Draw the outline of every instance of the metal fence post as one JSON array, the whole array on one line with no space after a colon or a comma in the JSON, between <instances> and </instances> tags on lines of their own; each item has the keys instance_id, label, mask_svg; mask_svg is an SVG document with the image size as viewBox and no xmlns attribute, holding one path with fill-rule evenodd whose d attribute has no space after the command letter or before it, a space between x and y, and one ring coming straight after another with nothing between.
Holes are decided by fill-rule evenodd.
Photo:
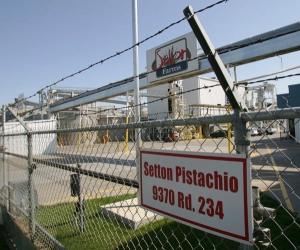
<instances>
[{"instance_id":1,"label":"metal fence post","mask_svg":"<svg viewBox=\"0 0 300 250\"><path fill-rule=\"evenodd\" d=\"M5 139L5 131L6 113L6 107L4 104L2 107L3 114L2 115L2 142L3 162L3 179L2 188L3 186L5 191L6 197L8 194L8 181L7 177L8 175L7 170L8 172L6 161L5 148L6 150ZM5 202L5 206L7 207L8 206L7 202Z\"/></svg>"},{"instance_id":2,"label":"metal fence post","mask_svg":"<svg viewBox=\"0 0 300 250\"><path fill-rule=\"evenodd\" d=\"M3 159L3 184L4 186L7 185L7 181L6 170L5 172L6 168L6 160L4 152L5 152L5 137L4 139L5 131L6 114L6 109L4 105L3 106L2 111L3 109L2 124L2 143Z\"/></svg>"},{"instance_id":3,"label":"metal fence post","mask_svg":"<svg viewBox=\"0 0 300 250\"><path fill-rule=\"evenodd\" d=\"M11 214L16 214L15 201L15 191L12 187L8 187L9 201L9 207L8 211L9 210Z\"/></svg>"},{"instance_id":4,"label":"metal fence post","mask_svg":"<svg viewBox=\"0 0 300 250\"><path fill-rule=\"evenodd\" d=\"M235 119L234 130L236 150L238 154L246 154L248 158L248 155L250 143L250 131L251 130L247 129L247 123L241 119L241 112L239 109L235 109L234 112L236 118Z\"/></svg>"},{"instance_id":5,"label":"metal fence post","mask_svg":"<svg viewBox=\"0 0 300 250\"><path fill-rule=\"evenodd\" d=\"M237 154L245 154L248 159L249 155L250 143L250 131L247 127L247 123L241 119L241 113L240 109L234 109L235 119L234 126L235 142ZM243 250L250 250L254 249L253 245L240 244L240 249ZM249 171L250 171L249 176L251 176L251 167ZM253 220L251 220L251 223L253 223ZM253 219L253 214L252 217Z\"/></svg>"},{"instance_id":6,"label":"metal fence post","mask_svg":"<svg viewBox=\"0 0 300 250\"><path fill-rule=\"evenodd\" d=\"M235 124L234 128L236 149L238 154L246 154L246 157L248 157L250 135L247 130L246 122L241 119L241 110L247 111L247 108L237 89L234 85L233 81L225 67L220 57L214 47L205 31L196 15L195 15L191 6L189 6L184 9L184 14L188 21L207 58L219 81L230 103L233 108L235 116ZM253 244L249 246L241 243L240 249L253 249ZM251 177L251 169L249 175Z\"/></svg>"},{"instance_id":7,"label":"metal fence post","mask_svg":"<svg viewBox=\"0 0 300 250\"><path fill-rule=\"evenodd\" d=\"M30 228L30 234L32 242L34 240L35 230L35 195L33 177L33 173L34 167L33 162L32 151L32 135L29 131L27 135L28 151L28 183L29 203L29 208Z\"/></svg>"},{"instance_id":8,"label":"metal fence post","mask_svg":"<svg viewBox=\"0 0 300 250\"><path fill-rule=\"evenodd\" d=\"M79 211L80 228L80 232L83 233L84 231L84 206L82 196L81 179L80 170L82 165L78 164L78 183L79 189L78 198L78 202L77 206Z\"/></svg>"},{"instance_id":9,"label":"metal fence post","mask_svg":"<svg viewBox=\"0 0 300 250\"><path fill-rule=\"evenodd\" d=\"M73 214L74 223L76 234L78 231L82 234L85 230L84 222L85 224L84 212L84 199L82 199L81 177L80 170L81 172L81 166L82 165L78 164L77 165L76 173L71 175L71 196L76 197L77 195L78 199L78 200L75 205L75 210ZM76 218L79 217L79 220Z\"/></svg>"}]
</instances>

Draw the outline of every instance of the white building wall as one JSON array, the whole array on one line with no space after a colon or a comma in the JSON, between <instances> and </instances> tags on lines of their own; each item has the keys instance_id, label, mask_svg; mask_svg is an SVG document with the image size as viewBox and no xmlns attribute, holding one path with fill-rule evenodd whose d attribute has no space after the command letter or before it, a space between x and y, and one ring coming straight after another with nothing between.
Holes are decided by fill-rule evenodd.
<instances>
[{"instance_id":1,"label":"white building wall","mask_svg":"<svg viewBox=\"0 0 300 250\"><path fill-rule=\"evenodd\" d=\"M166 119L167 115L168 107L168 99L166 98L160 100L160 98L158 97L148 97L146 102L150 102L148 105L148 113L149 119L154 120ZM164 84L162 85L156 86L152 88L147 89L147 92L152 94L155 95L157 94L162 95L167 98L168 92L168 84Z\"/></svg>"},{"instance_id":2,"label":"white building wall","mask_svg":"<svg viewBox=\"0 0 300 250\"><path fill-rule=\"evenodd\" d=\"M37 134L33 135L32 140L32 144L33 146L32 151L33 155L44 154L49 154L56 153L57 146L56 133L50 134ZM18 135L16 136L11 136L5 137L5 151L16 154L27 156L28 154L28 148L27 135ZM25 122L28 127L33 131L42 131L53 130L57 129L56 120L41 120L39 121L31 121ZM11 134L26 133L25 128L18 122L14 122L10 123L5 123L4 129L6 134Z\"/></svg>"},{"instance_id":3,"label":"white building wall","mask_svg":"<svg viewBox=\"0 0 300 250\"><path fill-rule=\"evenodd\" d=\"M200 100L199 104L214 105L220 105L224 106L226 103L225 93L218 80L214 79L202 78L199 77L200 87Z\"/></svg>"},{"instance_id":4,"label":"white building wall","mask_svg":"<svg viewBox=\"0 0 300 250\"><path fill-rule=\"evenodd\" d=\"M183 80L182 84L184 95L183 93L183 98L185 101L185 115L189 115L189 109L190 105L200 104L207 105L225 105L226 101L225 94L222 88L219 84L218 80L196 76ZM159 97L156 98L148 97L147 101L150 102L148 105L148 111L149 119L166 119L168 111L168 102L167 98L159 101ZM148 89L148 93L158 93L164 95L166 98L168 94L169 83L161 85ZM175 86L173 89L174 92L178 92L178 90ZM157 101L150 103L156 99Z\"/></svg>"},{"instance_id":5,"label":"white building wall","mask_svg":"<svg viewBox=\"0 0 300 250\"><path fill-rule=\"evenodd\" d=\"M198 103L200 99L200 89L199 91L200 84L198 76L194 77L193 77L183 80L182 87L183 85L183 92L189 91L186 93L184 93L183 97L186 101L186 110L187 110L186 114L188 114L189 110L189 106L195 103Z\"/></svg>"}]
</instances>

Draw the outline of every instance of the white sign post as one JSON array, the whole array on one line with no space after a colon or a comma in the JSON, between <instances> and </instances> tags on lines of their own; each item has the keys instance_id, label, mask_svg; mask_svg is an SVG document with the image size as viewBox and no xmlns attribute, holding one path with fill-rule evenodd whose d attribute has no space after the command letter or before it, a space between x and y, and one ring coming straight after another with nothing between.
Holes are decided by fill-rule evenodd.
<instances>
[{"instance_id":1,"label":"white sign post","mask_svg":"<svg viewBox=\"0 0 300 250\"><path fill-rule=\"evenodd\" d=\"M250 160L244 155L200 153L196 152L179 152L163 150L150 150L142 149L140 156L140 205L144 208L195 228L246 244L251 244L252 238L251 203L250 170Z\"/></svg>"}]
</instances>

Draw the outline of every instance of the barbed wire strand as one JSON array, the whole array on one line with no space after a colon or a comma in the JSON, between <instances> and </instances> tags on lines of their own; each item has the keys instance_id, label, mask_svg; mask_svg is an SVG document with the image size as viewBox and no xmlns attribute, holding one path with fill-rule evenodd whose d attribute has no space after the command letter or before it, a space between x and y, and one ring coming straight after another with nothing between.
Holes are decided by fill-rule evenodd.
<instances>
[{"instance_id":1,"label":"barbed wire strand","mask_svg":"<svg viewBox=\"0 0 300 250\"><path fill-rule=\"evenodd\" d=\"M61 82L62 82L67 79L73 77L86 71L99 64L103 64L104 62L109 60L124 53L145 42L159 35L170 28L180 23L186 19L185 17L173 23L172 23L161 30L141 41L128 48L114 54L110 56L95 63L91 64L87 67L80 70L57 81L51 84L46 86L38 91L34 94L20 100L10 105L12 106L17 104L21 102L22 101L29 99L37 95L46 89L56 85ZM195 12L196 13L202 12L215 6L225 2L225 3L230 0L221 0L202 9Z\"/></svg>"},{"instance_id":2,"label":"barbed wire strand","mask_svg":"<svg viewBox=\"0 0 300 250\"><path fill-rule=\"evenodd\" d=\"M242 84L247 86L250 85L264 82L269 81L277 81L286 78L300 76L300 72L295 74L291 74L283 76L276 76L272 78L268 78L255 81L253 81L242 83L234 83L235 86L242 85ZM151 101L146 103L145 102L143 103L135 104L129 107L143 106L157 101L161 101L168 98L169 98L175 95L169 95L165 97L161 97L156 100ZM182 94L187 93L198 90L216 87L221 85L222 84L218 83L214 85L201 87L192 89L187 91L183 91ZM21 117L27 114L35 111L40 109L40 107L33 109L26 111L19 115L21 116ZM112 110L124 109L126 107L121 107L119 108L107 109L103 109L100 111L105 112ZM96 91L96 90L100 90L104 87L101 87L94 90L88 91L87 91L77 96L78 97L83 94L85 94ZM189 60L189 61L198 60L203 57L203 55L199 55ZM153 70L148 72L145 75L156 72ZM62 100L57 101L59 102L63 102L67 100L68 99L64 99ZM71 97L69 98L73 98L75 97ZM134 77L131 78L134 79ZM45 104L44 107L46 106Z\"/></svg>"},{"instance_id":3,"label":"barbed wire strand","mask_svg":"<svg viewBox=\"0 0 300 250\"><path fill-rule=\"evenodd\" d=\"M150 104L174 97L180 95L177 93L175 94L167 95L164 97L160 97L154 100L137 104L132 105L128 107L126 106L120 107L116 107L104 109L101 109L102 114L103 113L111 111L115 111L122 110L132 109L137 106L141 106L140 107L149 105ZM245 83L245 85L249 85L268 81L277 81L286 78L300 76L300 72L295 74L291 74L279 77L277 76L273 78L264 79ZM184 94L203 89L208 89L216 87L220 87L221 85L220 83L216 83L216 84L208 86L199 87L184 91L179 94ZM64 118L62 119L67 119L78 116L83 114L74 114ZM97 114L100 112L98 111L89 111L89 115ZM19 115L21 116L25 115L25 114L30 112L28 111L27 111ZM34 111L38 109L40 108L36 108ZM84 114L84 115L88 115L86 114ZM80 112L82 111L77 111Z\"/></svg>"},{"instance_id":4,"label":"barbed wire strand","mask_svg":"<svg viewBox=\"0 0 300 250\"><path fill-rule=\"evenodd\" d=\"M35 94L29 97L23 99L11 105L15 105L19 102L32 97L39 93L43 90L56 84L70 77L72 77L96 65L112 58L123 53L156 36L162 33L162 32L179 23L186 19L187 18L183 18L178 21L174 22L163 29L159 31L153 35L141 41L129 48L120 52L117 52L116 54L109 57L105 59L93 64L86 68L79 71L60 80L42 89ZM217 49L218 53L222 54L231 50L233 50L260 43L273 39L286 35L291 33L292 32L288 32L286 33L277 35L264 39L259 39L255 41L248 43L242 44L238 46L230 46L225 48ZM270 78L256 81L244 83L239 83L235 85L243 84L247 84L246 85L258 83L266 81L277 80L289 77L299 76L300 74L294 74L290 75L278 77L277 75L275 78ZM206 10L226 1L224 0L225 1L220 1L205 8L197 11L194 13L198 13ZM202 54L190 60L191 61L196 59L201 60L207 58L205 57L207 56ZM151 73L155 72L155 70L144 73L143 73L143 74L147 75ZM92 91L87 91L84 93L87 93L95 90L90 90ZM97 90L103 88L101 87L97 89L96 90ZM134 106L137 106L142 104L138 104ZM193 89L196 90L200 90L198 89ZM60 100L57 102L62 101Z\"/></svg>"},{"instance_id":5,"label":"barbed wire strand","mask_svg":"<svg viewBox=\"0 0 300 250\"><path fill-rule=\"evenodd\" d=\"M286 76L271 78L265 79L252 82L242 83L236 83L236 85L245 84L250 84L259 83L265 81L272 80L276 80L289 77L298 76L298 74L293 74L291 75ZM201 55L198 56L192 59L190 59L190 61L198 59L199 60L205 59L207 58L206 55L201 54ZM236 49L245 47L250 44L243 44L239 46L240 47L234 46L235 50ZM95 92L93 91L98 90L104 87L101 87L96 89L87 91L83 93L82 94L90 92ZM147 75L151 73L155 72L155 70L150 71L145 73L143 73L143 75ZM265 41L276 38L280 36L276 35L276 36L266 39L265 40ZM251 42L250 45L253 45L254 43L255 42ZM222 54L222 51L226 51L224 50L220 50ZM263 42L263 40L258 41L261 42ZM134 77L130 78L133 79L134 79ZM61 101L65 101L65 98L64 100ZM57 101L60 102L61 100ZM125 81L124 85L126 83ZM140 76L135 76L138 77ZM104 86L105 87L108 85Z\"/></svg>"}]
</instances>

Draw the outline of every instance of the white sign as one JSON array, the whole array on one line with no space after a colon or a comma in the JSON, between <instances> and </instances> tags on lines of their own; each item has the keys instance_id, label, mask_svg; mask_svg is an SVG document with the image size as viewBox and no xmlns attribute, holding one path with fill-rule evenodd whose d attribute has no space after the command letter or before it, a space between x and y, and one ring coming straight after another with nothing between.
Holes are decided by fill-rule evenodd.
<instances>
[{"instance_id":1,"label":"white sign","mask_svg":"<svg viewBox=\"0 0 300 250\"><path fill-rule=\"evenodd\" d=\"M192 227L246 244L250 244L252 240L251 200L250 173L250 160L244 155L222 154L215 154L192 152L179 152L163 150L150 150L142 149L140 156L140 205L146 209L188 225Z\"/></svg>"},{"instance_id":2,"label":"white sign","mask_svg":"<svg viewBox=\"0 0 300 250\"><path fill-rule=\"evenodd\" d=\"M148 82L153 82L162 79L166 78L166 79L176 75L182 74L188 71L197 70L198 68L198 60L195 60L197 56L197 40L193 32L187 34L154 48L147 51L147 71L149 72L148 77Z\"/></svg>"}]
</instances>

